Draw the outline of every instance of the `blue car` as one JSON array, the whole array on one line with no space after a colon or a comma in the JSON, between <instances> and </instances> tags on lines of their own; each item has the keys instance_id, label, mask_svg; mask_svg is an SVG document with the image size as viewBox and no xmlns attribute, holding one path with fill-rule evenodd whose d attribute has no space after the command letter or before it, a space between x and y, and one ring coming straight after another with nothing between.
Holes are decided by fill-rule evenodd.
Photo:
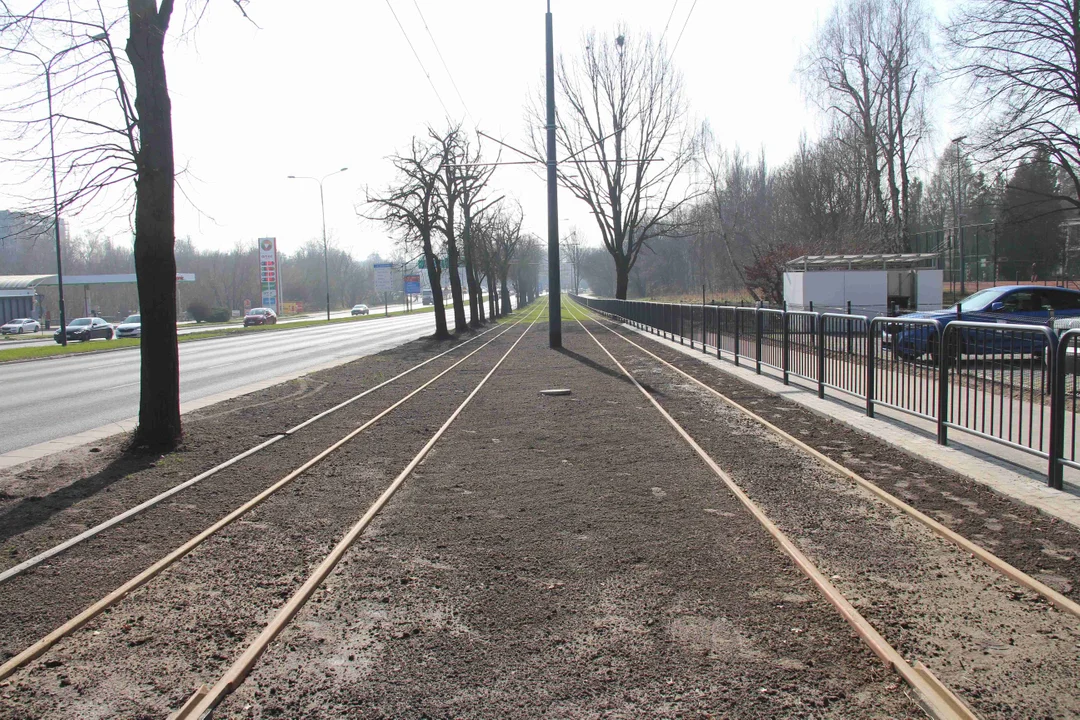
<instances>
[{"instance_id":1,"label":"blue car","mask_svg":"<svg viewBox=\"0 0 1080 720\"><path fill-rule=\"evenodd\" d=\"M980 322L1032 325L1049 325L1052 312L1054 318L1080 317L1080 291L1066 288L1028 285L1015 285L984 289L967 297L956 306L938 311L917 312L904 315L899 319L935 319L942 328L956 320ZM950 346L948 354L983 355L1011 353L1041 355L1046 345L1045 336L1032 332L1000 333L967 328L946 337L956 337L963 347ZM934 325L886 324L887 339L882 344L902 359L913 360L927 354L937 356L937 331Z\"/></svg>"}]
</instances>

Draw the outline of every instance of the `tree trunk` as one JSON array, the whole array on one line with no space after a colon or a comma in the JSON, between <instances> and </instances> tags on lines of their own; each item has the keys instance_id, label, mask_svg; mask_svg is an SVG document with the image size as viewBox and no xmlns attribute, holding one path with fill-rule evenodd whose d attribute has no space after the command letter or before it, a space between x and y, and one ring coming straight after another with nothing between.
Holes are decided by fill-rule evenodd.
<instances>
[{"instance_id":1,"label":"tree trunk","mask_svg":"<svg viewBox=\"0 0 1080 720\"><path fill-rule=\"evenodd\" d=\"M443 340L450 338L445 316L444 303L440 279L441 273L437 265L438 261L433 250L429 233L425 235L422 239L425 261L425 266L427 270L433 301L436 325L436 339Z\"/></svg>"},{"instance_id":2,"label":"tree trunk","mask_svg":"<svg viewBox=\"0 0 1080 720\"><path fill-rule=\"evenodd\" d=\"M510 314L512 312L510 292L508 285L508 272L501 273L500 280L501 294L502 304L501 315L505 316Z\"/></svg>"},{"instance_id":3,"label":"tree trunk","mask_svg":"<svg viewBox=\"0 0 1080 720\"><path fill-rule=\"evenodd\" d=\"M179 368L176 321L176 274L174 222L174 166L171 109L164 60L164 42L172 9L172 0L164 0L159 11L155 0L129 0L129 37L126 48L135 81L140 146L136 156L136 194L134 255L141 314L147 322L140 345L141 364L139 421L135 439L135 445L160 450L175 447L181 436Z\"/></svg>"},{"instance_id":4,"label":"tree trunk","mask_svg":"<svg viewBox=\"0 0 1080 720\"><path fill-rule=\"evenodd\" d=\"M621 263L616 259L616 298L623 300L627 299L627 294L630 270L627 263Z\"/></svg>"}]
</instances>

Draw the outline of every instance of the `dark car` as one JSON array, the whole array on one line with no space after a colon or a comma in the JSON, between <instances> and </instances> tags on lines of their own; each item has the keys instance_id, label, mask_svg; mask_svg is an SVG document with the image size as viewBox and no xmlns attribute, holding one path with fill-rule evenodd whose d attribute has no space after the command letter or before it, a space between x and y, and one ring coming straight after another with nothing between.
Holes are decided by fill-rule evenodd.
<instances>
[{"instance_id":1,"label":"dark car","mask_svg":"<svg viewBox=\"0 0 1080 720\"><path fill-rule=\"evenodd\" d=\"M356 304L351 310L351 316L365 315L369 315L369 308L364 304Z\"/></svg>"},{"instance_id":2,"label":"dark car","mask_svg":"<svg viewBox=\"0 0 1080 720\"><path fill-rule=\"evenodd\" d=\"M1080 317L1080 291L1066 288L1024 285L989 288L976 292L950 308L941 310L912 313L900 317L904 319L935 319L943 328L955 320L1032 325L1049 325L1052 313L1055 318ZM1033 333L991 333L962 331L963 354L978 355L1009 353L1040 355L1045 347L1045 338ZM897 355L910 360L936 351L936 329L931 325L898 324L885 326L891 338L885 341L884 346L891 347Z\"/></svg>"},{"instance_id":3,"label":"dark car","mask_svg":"<svg viewBox=\"0 0 1080 720\"><path fill-rule=\"evenodd\" d=\"M110 340L114 338L114 328L102 318L94 317L85 317L72 320L66 327L67 341L88 341L98 337ZM63 341L61 331L58 329L54 334L54 340L60 345Z\"/></svg>"},{"instance_id":4,"label":"dark car","mask_svg":"<svg viewBox=\"0 0 1080 720\"><path fill-rule=\"evenodd\" d=\"M251 308L246 314L243 320L244 327L255 325L261 325L276 324L277 320L277 316L275 312L268 308L259 308Z\"/></svg>"}]
</instances>

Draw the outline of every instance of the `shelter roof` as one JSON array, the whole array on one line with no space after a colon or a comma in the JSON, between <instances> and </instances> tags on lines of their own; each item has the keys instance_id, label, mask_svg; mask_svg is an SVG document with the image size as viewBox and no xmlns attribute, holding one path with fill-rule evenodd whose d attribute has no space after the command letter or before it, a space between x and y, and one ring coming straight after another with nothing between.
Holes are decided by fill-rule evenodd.
<instances>
[{"instance_id":1,"label":"shelter roof","mask_svg":"<svg viewBox=\"0 0 1080 720\"><path fill-rule=\"evenodd\" d=\"M903 267L936 267L940 253L885 253L883 254L822 255L805 255L787 262L784 266L790 270L858 269L881 269Z\"/></svg>"}]
</instances>

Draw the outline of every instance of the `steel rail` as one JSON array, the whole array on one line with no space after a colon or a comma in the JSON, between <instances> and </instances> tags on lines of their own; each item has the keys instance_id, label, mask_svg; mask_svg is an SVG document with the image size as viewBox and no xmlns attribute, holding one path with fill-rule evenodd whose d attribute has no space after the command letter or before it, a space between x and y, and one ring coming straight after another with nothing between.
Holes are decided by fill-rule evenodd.
<instances>
[{"instance_id":1,"label":"steel rail","mask_svg":"<svg viewBox=\"0 0 1080 720\"><path fill-rule=\"evenodd\" d=\"M601 325L617 336L706 390L730 406L763 426L771 432L813 457L821 463L851 480L884 502L922 524L944 539L951 542L1009 579L1039 595L1060 610L1080 619L1080 604L1036 579L888 492L882 488L795 437L698 379L609 327Z\"/></svg>"},{"instance_id":2,"label":"steel rail","mask_svg":"<svg viewBox=\"0 0 1080 720\"><path fill-rule=\"evenodd\" d=\"M222 700L241 684L269 645L301 609L336 566L374 518L390 500L413 471L424 459L437 442L499 368L543 314L542 309L506 352L404 468L360 519L354 524L298 590L281 608L273 619L209 691L205 686L200 687L178 712L170 716L170 720L182 720L207 717Z\"/></svg>"},{"instance_id":3,"label":"steel rail","mask_svg":"<svg viewBox=\"0 0 1080 720\"><path fill-rule=\"evenodd\" d=\"M858 611L826 577L768 517L692 437L580 321L576 321L619 369L648 400L774 539L780 547L835 608L877 656L900 675L913 690L920 705L927 713L938 720L975 720L975 716L958 697L945 686L922 664L911 665Z\"/></svg>"},{"instance_id":4,"label":"steel rail","mask_svg":"<svg viewBox=\"0 0 1080 720\"><path fill-rule=\"evenodd\" d=\"M4 680L21 667L39 657L61 640L79 629L132 592L148 583L155 577L192 551L216 533L250 511L395 409L524 321L523 317L468 354L319 453L226 515L78 614L0 666L0 681Z\"/></svg>"},{"instance_id":5,"label":"steel rail","mask_svg":"<svg viewBox=\"0 0 1080 720\"><path fill-rule=\"evenodd\" d=\"M320 413L281 433L275 434L265 441L219 464L200 474L166 490L157 495L22 562L0 572L0 584L94 536L132 517L186 489L251 456L325 417L390 384L424 366L470 343L495 329L492 327L465 341L408 369L389 379L362 392Z\"/></svg>"}]
</instances>

